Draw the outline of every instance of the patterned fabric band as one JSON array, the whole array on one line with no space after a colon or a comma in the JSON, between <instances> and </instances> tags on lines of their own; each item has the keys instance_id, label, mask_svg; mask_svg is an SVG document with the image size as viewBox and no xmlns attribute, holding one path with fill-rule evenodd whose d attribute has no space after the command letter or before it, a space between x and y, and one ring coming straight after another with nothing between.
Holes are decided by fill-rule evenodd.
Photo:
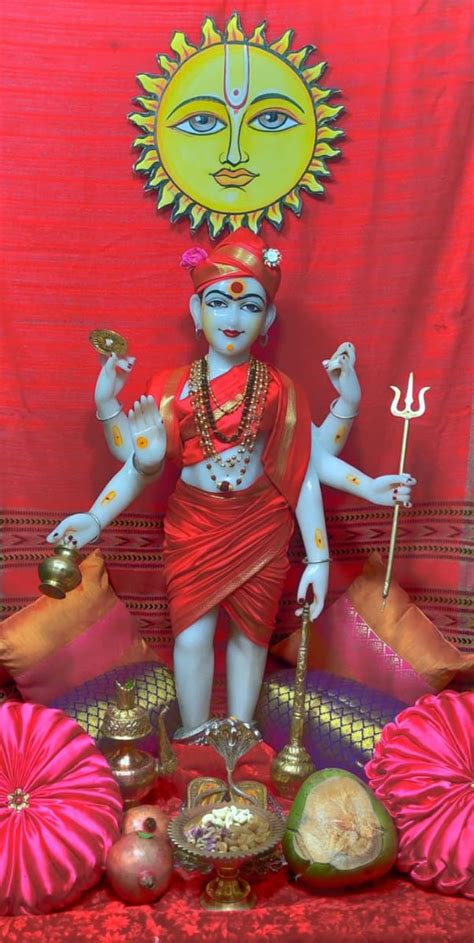
<instances>
[{"instance_id":1,"label":"patterned fabric band","mask_svg":"<svg viewBox=\"0 0 474 943\"><path fill-rule=\"evenodd\" d=\"M196 266L191 273L195 290L200 293L212 284L226 278L250 277L254 278L261 283L265 290L268 300L272 301L278 289L281 277L281 273L278 266L271 267L265 264L263 254L267 247L262 239L249 231L244 229L239 229L229 235L216 246L203 261Z\"/></svg>"}]
</instances>

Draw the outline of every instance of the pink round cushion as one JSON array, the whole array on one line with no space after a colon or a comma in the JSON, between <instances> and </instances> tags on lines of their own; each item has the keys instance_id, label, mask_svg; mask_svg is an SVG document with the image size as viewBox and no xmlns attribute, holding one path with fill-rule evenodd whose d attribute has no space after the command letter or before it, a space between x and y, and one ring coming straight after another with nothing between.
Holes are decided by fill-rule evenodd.
<instances>
[{"instance_id":1,"label":"pink round cushion","mask_svg":"<svg viewBox=\"0 0 474 943\"><path fill-rule=\"evenodd\" d=\"M109 848L118 838L122 803L119 791L104 757L81 727L60 711L34 704L9 702L0 706L0 914L47 913L70 904L100 878Z\"/></svg>"},{"instance_id":2,"label":"pink round cushion","mask_svg":"<svg viewBox=\"0 0 474 943\"><path fill-rule=\"evenodd\" d=\"M396 867L410 875L415 882L448 894L459 894L474 898L474 799L473 776L474 742L474 694L467 692L459 693L447 690L437 695L423 695L414 706L402 711L395 720L384 728L371 760L364 769L377 798L381 799L394 819L399 832L399 850Z\"/></svg>"}]
</instances>

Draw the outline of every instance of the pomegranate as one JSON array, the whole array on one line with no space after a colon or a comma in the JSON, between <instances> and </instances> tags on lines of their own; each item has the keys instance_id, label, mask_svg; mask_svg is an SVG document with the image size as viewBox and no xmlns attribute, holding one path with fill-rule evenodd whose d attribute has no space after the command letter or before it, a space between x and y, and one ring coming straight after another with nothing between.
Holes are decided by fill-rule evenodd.
<instances>
[{"instance_id":1,"label":"pomegranate","mask_svg":"<svg viewBox=\"0 0 474 943\"><path fill-rule=\"evenodd\" d=\"M122 834L127 834L133 832L142 831L167 840L169 819L163 811L157 806L149 804L145 804L130 809L125 812L122 823Z\"/></svg>"},{"instance_id":2,"label":"pomegranate","mask_svg":"<svg viewBox=\"0 0 474 943\"><path fill-rule=\"evenodd\" d=\"M171 848L167 841L145 832L134 832L122 836L112 847L108 855L106 866L107 876L112 889L120 899L128 903L139 904L150 903L156 900L166 891L171 879L173 861Z\"/></svg>"}]
</instances>

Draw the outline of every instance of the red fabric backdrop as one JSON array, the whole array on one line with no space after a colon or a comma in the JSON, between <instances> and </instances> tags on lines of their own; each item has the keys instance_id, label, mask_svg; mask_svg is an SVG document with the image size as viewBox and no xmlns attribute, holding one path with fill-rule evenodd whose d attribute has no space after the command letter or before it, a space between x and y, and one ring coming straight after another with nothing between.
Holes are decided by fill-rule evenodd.
<instances>
[{"instance_id":1,"label":"red fabric backdrop","mask_svg":"<svg viewBox=\"0 0 474 943\"><path fill-rule=\"evenodd\" d=\"M474 639L467 622L465 559L466 483L469 442L471 360L467 298L467 252L472 203L468 157L469 3L455 0L400 0L396 3L346 0L242 2L238 6L246 35L264 18L272 41L290 26L296 31L294 49L312 41L330 66L323 83L342 90L343 159L334 162L324 198L305 196L302 219L287 214L281 234L265 223L264 234L284 252L284 279L278 301L280 318L267 349L269 359L305 385L317 423L324 418L332 393L319 362L346 338L356 343L363 394L362 410L344 456L375 475L397 468L402 424L389 416L390 384L405 385L409 368L415 371L416 386L430 385L426 415L413 429L407 466L419 479L414 509L402 516L396 574L448 636L466 648ZM211 14L221 29L236 4L197 0L167 5L150 0L78 0L6 1L4 5L3 112L2 240L5 264L2 386L2 499L6 521L4 532L6 614L36 595L36 561L45 554L43 536L62 515L88 506L116 467L103 442L91 401L98 361L87 340L91 329L104 325L124 333L138 361L124 401L128 402L143 390L146 378L158 368L191 360L197 351L187 307L190 284L177 262L187 245L209 243L204 227L192 238L186 221L173 226L132 171L134 130L125 117L138 90L135 73L155 70L155 53L168 53L172 31L182 28L197 44L204 15ZM143 632L156 643L167 643L170 634L161 571L161 521L168 482L143 496L108 532L103 543L116 588L140 618ZM331 599L342 590L371 548L387 549L391 513L328 490L325 495L333 557ZM278 632L291 627L296 566L282 603Z\"/></svg>"}]
</instances>

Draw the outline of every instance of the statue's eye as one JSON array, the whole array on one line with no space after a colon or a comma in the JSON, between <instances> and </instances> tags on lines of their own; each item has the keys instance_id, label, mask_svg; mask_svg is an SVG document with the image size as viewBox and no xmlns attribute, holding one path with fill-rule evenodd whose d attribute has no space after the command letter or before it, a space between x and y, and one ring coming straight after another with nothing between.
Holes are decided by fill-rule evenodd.
<instances>
[{"instance_id":1,"label":"statue's eye","mask_svg":"<svg viewBox=\"0 0 474 943\"><path fill-rule=\"evenodd\" d=\"M216 133L226 127L225 123L214 115L204 112L197 113L178 123L173 125L174 129L182 131L189 134L200 135L211 134Z\"/></svg>"},{"instance_id":2,"label":"statue's eye","mask_svg":"<svg viewBox=\"0 0 474 943\"><path fill-rule=\"evenodd\" d=\"M257 130L266 131L282 131L296 126L300 123L285 112L277 110L268 110L258 114L249 122L250 126Z\"/></svg>"}]
</instances>

